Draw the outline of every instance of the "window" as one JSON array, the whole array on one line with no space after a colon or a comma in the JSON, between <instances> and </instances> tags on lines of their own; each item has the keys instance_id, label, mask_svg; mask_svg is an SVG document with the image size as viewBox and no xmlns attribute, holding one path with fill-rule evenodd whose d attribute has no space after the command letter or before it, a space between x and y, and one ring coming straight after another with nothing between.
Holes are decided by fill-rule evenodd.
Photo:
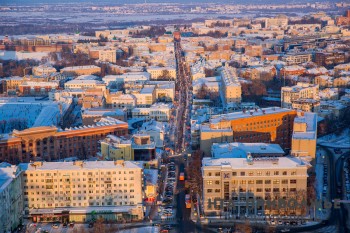
<instances>
[{"instance_id":1,"label":"window","mask_svg":"<svg viewBox=\"0 0 350 233\"><path fill-rule=\"evenodd\" d=\"M215 176L220 176L220 172L215 172Z\"/></svg>"},{"instance_id":2,"label":"window","mask_svg":"<svg viewBox=\"0 0 350 233\"><path fill-rule=\"evenodd\" d=\"M220 181L215 181L215 184L218 185L220 184Z\"/></svg>"},{"instance_id":3,"label":"window","mask_svg":"<svg viewBox=\"0 0 350 233\"><path fill-rule=\"evenodd\" d=\"M271 192L271 188L265 188L265 192Z\"/></svg>"},{"instance_id":4,"label":"window","mask_svg":"<svg viewBox=\"0 0 350 233\"><path fill-rule=\"evenodd\" d=\"M273 184L279 184L280 182L280 180L273 180Z\"/></svg>"},{"instance_id":5,"label":"window","mask_svg":"<svg viewBox=\"0 0 350 233\"><path fill-rule=\"evenodd\" d=\"M262 192L262 188L258 188L257 187L256 192Z\"/></svg>"},{"instance_id":6,"label":"window","mask_svg":"<svg viewBox=\"0 0 350 233\"><path fill-rule=\"evenodd\" d=\"M298 182L295 180L290 180L290 184L296 184Z\"/></svg>"},{"instance_id":7,"label":"window","mask_svg":"<svg viewBox=\"0 0 350 233\"><path fill-rule=\"evenodd\" d=\"M232 176L237 176L237 172L232 172Z\"/></svg>"},{"instance_id":8,"label":"window","mask_svg":"<svg viewBox=\"0 0 350 233\"><path fill-rule=\"evenodd\" d=\"M254 184L254 180L248 180L248 184Z\"/></svg>"},{"instance_id":9,"label":"window","mask_svg":"<svg viewBox=\"0 0 350 233\"><path fill-rule=\"evenodd\" d=\"M282 184L288 184L288 180L282 180Z\"/></svg>"},{"instance_id":10,"label":"window","mask_svg":"<svg viewBox=\"0 0 350 233\"><path fill-rule=\"evenodd\" d=\"M241 172L240 174L241 176L245 176L245 172Z\"/></svg>"},{"instance_id":11,"label":"window","mask_svg":"<svg viewBox=\"0 0 350 233\"><path fill-rule=\"evenodd\" d=\"M263 181L261 180L256 180L256 184L263 184Z\"/></svg>"},{"instance_id":12,"label":"window","mask_svg":"<svg viewBox=\"0 0 350 233\"><path fill-rule=\"evenodd\" d=\"M279 188L273 188L273 192L279 192Z\"/></svg>"},{"instance_id":13,"label":"window","mask_svg":"<svg viewBox=\"0 0 350 233\"><path fill-rule=\"evenodd\" d=\"M274 171L274 175L279 175L279 171Z\"/></svg>"},{"instance_id":14,"label":"window","mask_svg":"<svg viewBox=\"0 0 350 233\"><path fill-rule=\"evenodd\" d=\"M208 176L212 176L212 173L210 172L209 171Z\"/></svg>"},{"instance_id":15,"label":"window","mask_svg":"<svg viewBox=\"0 0 350 233\"><path fill-rule=\"evenodd\" d=\"M240 184L246 184L246 180L242 180L241 179Z\"/></svg>"},{"instance_id":16,"label":"window","mask_svg":"<svg viewBox=\"0 0 350 233\"><path fill-rule=\"evenodd\" d=\"M296 188L290 188L291 193L292 192L296 192Z\"/></svg>"},{"instance_id":17,"label":"window","mask_svg":"<svg viewBox=\"0 0 350 233\"><path fill-rule=\"evenodd\" d=\"M266 176L270 176L270 171L266 171L265 175L266 173Z\"/></svg>"},{"instance_id":18,"label":"window","mask_svg":"<svg viewBox=\"0 0 350 233\"><path fill-rule=\"evenodd\" d=\"M287 175L287 171L283 171L282 175L283 173L283 175Z\"/></svg>"},{"instance_id":19,"label":"window","mask_svg":"<svg viewBox=\"0 0 350 233\"><path fill-rule=\"evenodd\" d=\"M249 176L253 176L254 174L254 172L249 172L248 174Z\"/></svg>"},{"instance_id":20,"label":"window","mask_svg":"<svg viewBox=\"0 0 350 233\"><path fill-rule=\"evenodd\" d=\"M212 193L212 189L208 189L207 192L208 193Z\"/></svg>"},{"instance_id":21,"label":"window","mask_svg":"<svg viewBox=\"0 0 350 233\"><path fill-rule=\"evenodd\" d=\"M207 181L208 186L209 185L212 185L212 181Z\"/></svg>"},{"instance_id":22,"label":"window","mask_svg":"<svg viewBox=\"0 0 350 233\"><path fill-rule=\"evenodd\" d=\"M215 193L220 193L220 189L215 189Z\"/></svg>"},{"instance_id":23,"label":"window","mask_svg":"<svg viewBox=\"0 0 350 233\"><path fill-rule=\"evenodd\" d=\"M291 174L292 175L296 175L296 171L292 171Z\"/></svg>"},{"instance_id":24,"label":"window","mask_svg":"<svg viewBox=\"0 0 350 233\"><path fill-rule=\"evenodd\" d=\"M265 184L271 184L271 180L265 180Z\"/></svg>"},{"instance_id":25,"label":"window","mask_svg":"<svg viewBox=\"0 0 350 233\"><path fill-rule=\"evenodd\" d=\"M260 171L256 173L257 176L261 176L262 174L262 172Z\"/></svg>"}]
</instances>

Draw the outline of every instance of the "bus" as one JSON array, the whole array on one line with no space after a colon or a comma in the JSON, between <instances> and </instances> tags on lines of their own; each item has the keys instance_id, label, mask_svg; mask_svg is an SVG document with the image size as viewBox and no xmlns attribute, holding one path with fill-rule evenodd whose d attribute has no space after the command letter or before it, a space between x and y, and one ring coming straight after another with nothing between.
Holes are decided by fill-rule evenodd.
<instances>
[{"instance_id":1,"label":"bus","mask_svg":"<svg viewBox=\"0 0 350 233\"><path fill-rule=\"evenodd\" d=\"M191 203L190 194L186 194L185 197L185 202L186 208L191 208Z\"/></svg>"},{"instance_id":2,"label":"bus","mask_svg":"<svg viewBox=\"0 0 350 233\"><path fill-rule=\"evenodd\" d=\"M181 172L179 176L179 180L182 181L186 180L185 179L184 172Z\"/></svg>"}]
</instances>

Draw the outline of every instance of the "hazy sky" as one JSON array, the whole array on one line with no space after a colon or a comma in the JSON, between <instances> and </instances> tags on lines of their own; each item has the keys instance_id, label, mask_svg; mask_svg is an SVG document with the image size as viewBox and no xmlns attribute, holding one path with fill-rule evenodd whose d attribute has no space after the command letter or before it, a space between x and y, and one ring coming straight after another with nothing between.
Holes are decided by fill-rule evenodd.
<instances>
[{"instance_id":1,"label":"hazy sky","mask_svg":"<svg viewBox=\"0 0 350 233\"><path fill-rule=\"evenodd\" d=\"M24 4L28 5L37 4L42 4L65 3L90 3L98 5L99 4L116 4L139 3L144 3L145 0L89 0L54 0L56 1L50 0L0 0L0 5L19 4ZM190 2L197 3L204 2L209 3L207 2L226 3L238 3L236 4L245 3L284 3L303 2L307 3L308 2L313 2L318 1L316 0L146 0L150 3L163 2L167 2L188 3L192 3ZM319 1L328 1L326 0L318 0ZM339 0L335 0L336 3Z\"/></svg>"}]
</instances>

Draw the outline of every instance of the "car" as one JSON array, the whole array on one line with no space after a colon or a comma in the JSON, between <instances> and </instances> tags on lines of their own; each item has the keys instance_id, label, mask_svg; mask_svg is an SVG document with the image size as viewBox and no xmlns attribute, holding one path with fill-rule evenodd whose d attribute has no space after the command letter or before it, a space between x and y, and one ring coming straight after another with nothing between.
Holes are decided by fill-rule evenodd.
<instances>
[{"instance_id":1,"label":"car","mask_svg":"<svg viewBox=\"0 0 350 233\"><path fill-rule=\"evenodd\" d=\"M47 230L43 230L42 233L49 233L49 231Z\"/></svg>"},{"instance_id":2,"label":"car","mask_svg":"<svg viewBox=\"0 0 350 233\"><path fill-rule=\"evenodd\" d=\"M93 222L90 222L88 225L89 228L93 228L94 224Z\"/></svg>"},{"instance_id":3,"label":"car","mask_svg":"<svg viewBox=\"0 0 350 233\"><path fill-rule=\"evenodd\" d=\"M283 225L283 223L280 219L278 222L278 225Z\"/></svg>"},{"instance_id":4,"label":"car","mask_svg":"<svg viewBox=\"0 0 350 233\"><path fill-rule=\"evenodd\" d=\"M161 228L168 230L171 230L173 228L169 225L166 225Z\"/></svg>"},{"instance_id":5,"label":"car","mask_svg":"<svg viewBox=\"0 0 350 233\"><path fill-rule=\"evenodd\" d=\"M67 228L68 224L65 222L61 225L65 228Z\"/></svg>"},{"instance_id":6,"label":"car","mask_svg":"<svg viewBox=\"0 0 350 233\"><path fill-rule=\"evenodd\" d=\"M56 223L52 225L52 228L57 229L59 228L59 224L57 223Z\"/></svg>"},{"instance_id":7,"label":"car","mask_svg":"<svg viewBox=\"0 0 350 233\"><path fill-rule=\"evenodd\" d=\"M70 228L73 228L75 224L75 222L70 222L69 225Z\"/></svg>"},{"instance_id":8,"label":"car","mask_svg":"<svg viewBox=\"0 0 350 233\"><path fill-rule=\"evenodd\" d=\"M270 221L271 225L276 225L276 223L274 219L273 219Z\"/></svg>"}]
</instances>

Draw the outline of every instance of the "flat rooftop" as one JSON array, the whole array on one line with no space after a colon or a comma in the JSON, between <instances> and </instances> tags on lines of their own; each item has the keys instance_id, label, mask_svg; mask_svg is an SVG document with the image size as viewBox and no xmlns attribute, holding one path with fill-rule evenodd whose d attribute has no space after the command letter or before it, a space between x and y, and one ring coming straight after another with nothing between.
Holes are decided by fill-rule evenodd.
<instances>
[{"instance_id":1,"label":"flat rooftop","mask_svg":"<svg viewBox=\"0 0 350 233\"><path fill-rule=\"evenodd\" d=\"M307 166L303 161L298 158L294 157L280 157L276 158L258 158L253 160L250 164L246 158L203 158L202 163L203 168L218 167L224 168L239 169L253 169L251 170L258 169L285 169L305 167Z\"/></svg>"},{"instance_id":2,"label":"flat rooftop","mask_svg":"<svg viewBox=\"0 0 350 233\"><path fill-rule=\"evenodd\" d=\"M22 163L18 165L22 171L36 171L57 170L80 170L84 169L88 170L111 169L140 169L143 167L138 162L126 161L124 161L124 165L115 163L115 161L80 161L76 162L38 162L39 166L34 166L33 163Z\"/></svg>"},{"instance_id":3,"label":"flat rooftop","mask_svg":"<svg viewBox=\"0 0 350 233\"><path fill-rule=\"evenodd\" d=\"M241 143L235 142L233 143L214 143L212 146L212 156L215 158L246 158L248 154L248 153L255 154L283 155L284 153L283 149L277 144L257 143Z\"/></svg>"},{"instance_id":4,"label":"flat rooftop","mask_svg":"<svg viewBox=\"0 0 350 233\"><path fill-rule=\"evenodd\" d=\"M257 111L253 110L248 110L244 113L243 111L225 114L214 116L210 119L210 123L218 123L223 120L232 120L246 118L260 116L272 114L285 113L290 112L294 112L294 110L289 109L285 108L275 107L269 107L267 108L257 109Z\"/></svg>"}]
</instances>

